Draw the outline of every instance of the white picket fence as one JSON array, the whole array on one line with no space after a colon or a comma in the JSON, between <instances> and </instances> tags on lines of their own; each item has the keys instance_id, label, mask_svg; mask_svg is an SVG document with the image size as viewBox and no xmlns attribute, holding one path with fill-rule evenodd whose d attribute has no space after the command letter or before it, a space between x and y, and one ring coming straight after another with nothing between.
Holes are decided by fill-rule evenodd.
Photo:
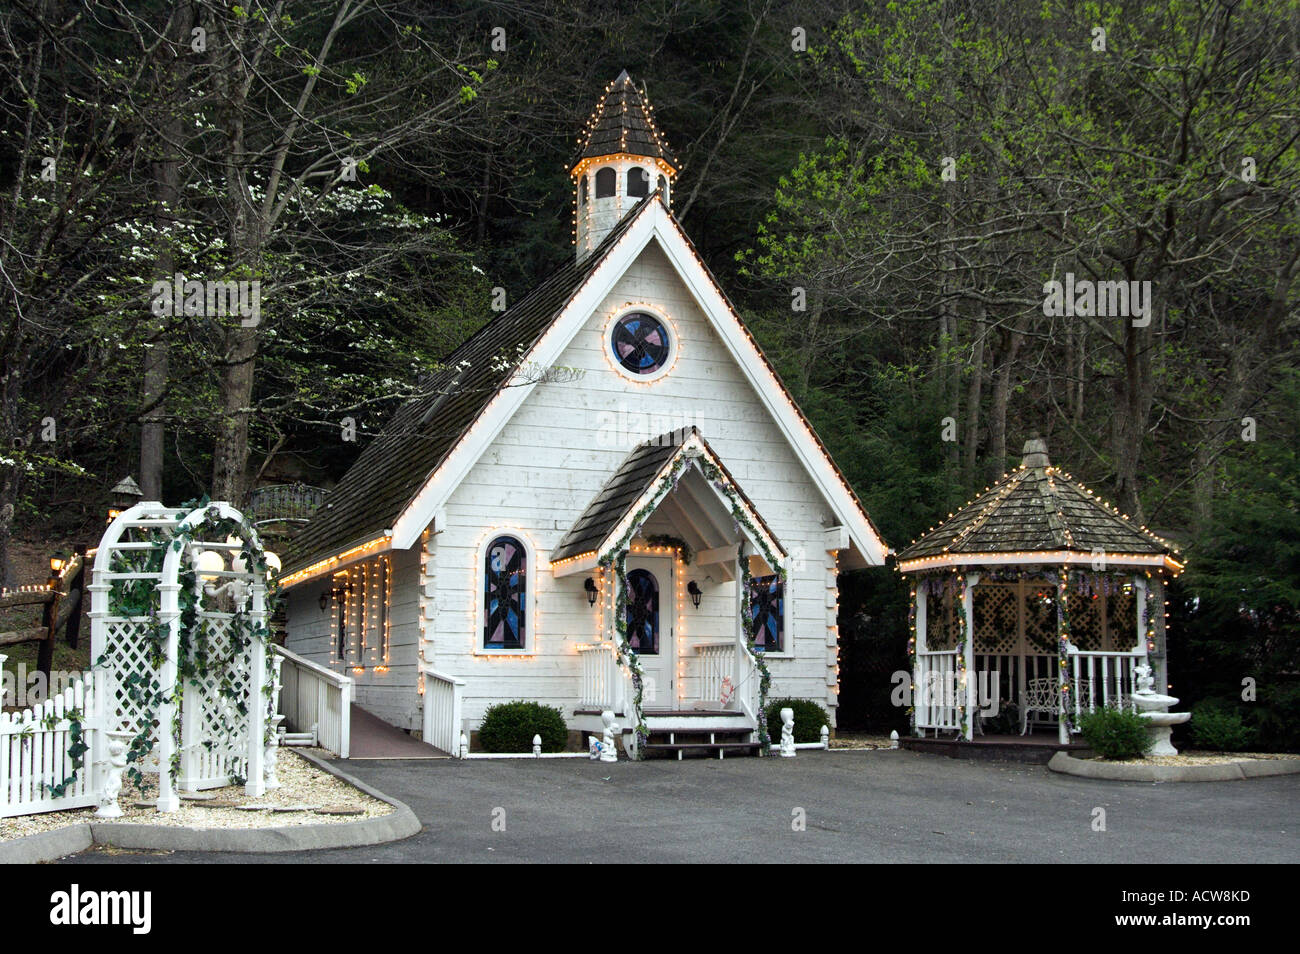
<instances>
[{"instance_id":1,"label":"white picket fence","mask_svg":"<svg viewBox=\"0 0 1300 954\"><path fill-rule=\"evenodd\" d=\"M100 798L95 776L103 751L106 726L105 701L112 696L106 689L107 672L95 671L89 674L89 682L78 680L57 695L36 706L15 713L0 713L0 818L99 805ZM73 714L79 717L83 742L88 746L74 780L62 795L52 797L50 789L61 784L73 774L74 766L69 750L74 741L70 732ZM0 670L5 658L0 654Z\"/></svg>"}]
</instances>

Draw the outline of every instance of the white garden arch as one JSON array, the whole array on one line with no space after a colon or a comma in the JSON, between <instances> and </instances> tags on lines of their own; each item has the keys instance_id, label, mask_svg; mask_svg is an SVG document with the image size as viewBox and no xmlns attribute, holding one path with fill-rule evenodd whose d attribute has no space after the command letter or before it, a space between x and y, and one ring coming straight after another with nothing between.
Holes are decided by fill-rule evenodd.
<instances>
[{"instance_id":1,"label":"white garden arch","mask_svg":"<svg viewBox=\"0 0 1300 954\"><path fill-rule=\"evenodd\" d=\"M91 591L92 663L110 673L114 694L107 712L111 730L129 739L140 770L158 773L158 811L167 812L179 808L178 789L199 790L229 785L232 778L243 778L247 795L257 797L276 784L266 771L275 761L265 750L276 742L267 730L277 709L279 680L269 669L267 650L267 574L263 547L249 520L227 503L212 503L193 508L168 508L157 502L143 502L118 515L109 526L96 553Z\"/></svg>"}]
</instances>

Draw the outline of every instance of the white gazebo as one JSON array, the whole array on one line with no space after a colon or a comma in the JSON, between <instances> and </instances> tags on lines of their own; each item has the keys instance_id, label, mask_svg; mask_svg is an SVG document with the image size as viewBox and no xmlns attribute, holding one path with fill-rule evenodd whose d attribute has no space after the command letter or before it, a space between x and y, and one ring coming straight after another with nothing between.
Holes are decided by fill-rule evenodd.
<instances>
[{"instance_id":1,"label":"white gazebo","mask_svg":"<svg viewBox=\"0 0 1300 954\"><path fill-rule=\"evenodd\" d=\"M1150 664L1159 690L1167 688L1164 580L1184 569L1175 547L1103 502L1049 461L1044 441L1035 438L1026 442L1022 464L899 553L898 569L911 581L912 726L916 735L951 733L970 741L983 732L983 721L1013 705L1021 736L1045 724L1054 727L1057 744L1067 744L1083 712L1106 706L1133 708L1138 665Z\"/></svg>"}]
</instances>

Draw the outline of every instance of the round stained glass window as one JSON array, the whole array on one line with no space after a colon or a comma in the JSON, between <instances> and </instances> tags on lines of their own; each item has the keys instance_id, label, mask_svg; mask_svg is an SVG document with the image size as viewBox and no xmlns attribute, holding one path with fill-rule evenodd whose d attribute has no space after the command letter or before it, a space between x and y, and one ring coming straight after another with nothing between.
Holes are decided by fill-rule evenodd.
<instances>
[{"instance_id":1,"label":"round stained glass window","mask_svg":"<svg viewBox=\"0 0 1300 954\"><path fill-rule=\"evenodd\" d=\"M633 312L620 317L613 328L611 344L615 358L623 368L634 374L647 375L656 373L666 365L670 355L670 340L668 331L664 324L654 316L640 312Z\"/></svg>"}]
</instances>

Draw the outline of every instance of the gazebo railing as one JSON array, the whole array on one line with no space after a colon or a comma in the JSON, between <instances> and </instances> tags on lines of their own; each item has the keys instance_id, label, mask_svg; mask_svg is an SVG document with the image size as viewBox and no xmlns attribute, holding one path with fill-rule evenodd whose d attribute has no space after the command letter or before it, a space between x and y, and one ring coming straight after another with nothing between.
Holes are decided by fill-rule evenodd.
<instances>
[{"instance_id":1,"label":"gazebo railing","mask_svg":"<svg viewBox=\"0 0 1300 954\"><path fill-rule=\"evenodd\" d=\"M1069 655L1069 670L1074 686L1087 685L1088 691L1071 694L1076 718L1084 712L1111 706L1133 710L1132 695L1136 687L1136 668L1145 656L1140 650L1128 652L1073 651Z\"/></svg>"},{"instance_id":2,"label":"gazebo railing","mask_svg":"<svg viewBox=\"0 0 1300 954\"><path fill-rule=\"evenodd\" d=\"M958 653L954 650L923 651L917 654L914 693L913 699L917 729L948 729L960 730L962 726L958 713L959 702L956 698L958 674Z\"/></svg>"}]
</instances>

